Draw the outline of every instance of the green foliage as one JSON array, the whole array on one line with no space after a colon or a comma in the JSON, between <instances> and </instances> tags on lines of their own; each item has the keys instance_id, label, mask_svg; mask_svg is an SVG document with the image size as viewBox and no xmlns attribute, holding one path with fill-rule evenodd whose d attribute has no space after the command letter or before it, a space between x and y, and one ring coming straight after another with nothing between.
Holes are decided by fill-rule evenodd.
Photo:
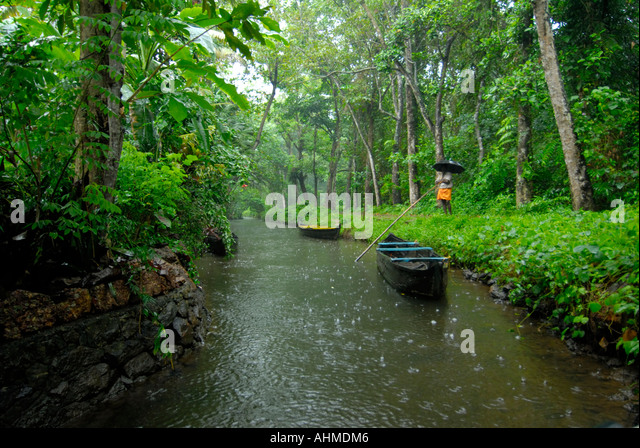
<instances>
[{"instance_id":1,"label":"green foliage","mask_svg":"<svg viewBox=\"0 0 640 448\"><path fill-rule=\"evenodd\" d=\"M638 97L632 97L607 87L599 87L592 90L585 89L587 94L581 98L575 98L573 112L576 119L576 130L585 149L585 157L589 166L595 194L601 205L606 207L613 199L620 198L627 202L638 202L638 166L639 162Z\"/></svg>"},{"instance_id":2,"label":"green foliage","mask_svg":"<svg viewBox=\"0 0 640 448\"><path fill-rule=\"evenodd\" d=\"M504 206L504 198L512 197L515 186L515 160L512 154L494 151L487 157L482 165L474 169L470 174L471 179L468 183L460 185L454 183L455 200L453 202L457 208L461 208L470 213L481 213L489 209L497 209ZM507 199L508 204L512 199Z\"/></svg>"},{"instance_id":3,"label":"green foliage","mask_svg":"<svg viewBox=\"0 0 640 448\"><path fill-rule=\"evenodd\" d=\"M128 143L124 148L119 171L116 199L116 204L124 213L115 219L110 230L110 238L123 249L131 249L141 245L161 243L162 233L158 230L171 228L172 222L177 216L179 207L189 200L189 192L183 187L186 177L184 162L189 163L191 159L181 161L184 157L180 154L170 154L157 162L151 161L151 154L138 151Z\"/></svg>"},{"instance_id":4,"label":"green foliage","mask_svg":"<svg viewBox=\"0 0 640 448\"><path fill-rule=\"evenodd\" d=\"M248 179L252 165L239 149L234 133L224 122L237 108L248 109L251 103L222 75L229 61L220 58L235 51L250 59L249 41L272 47L274 42L284 42L278 24L258 2L236 3L231 10L209 3L195 7L182 0L135 0L122 5L122 50L124 69L121 109L125 129L131 130L120 159L116 190L94 183L81 186L73 166L80 161L101 172L106 167L89 156L79 161L76 128L78 105L85 89L85 80L95 78L100 69L92 58L79 58L81 45L101 51L112 42L103 36L83 40L78 34L80 25L93 23L98 30L112 30L111 13L97 18L77 16L77 2L48 1L18 1L17 7L0 7L0 181L6 197L0 222L2 241L17 235L28 242L22 251L27 268L49 257L88 266L102 258L105 250L127 250L142 256L155 244L168 243L175 247L179 238L188 252L195 256L202 250L203 228L216 227L230 246L232 241L226 212L234 186ZM3 210L14 197L24 200L27 218L25 226L11 225ZM93 128L84 136L101 139L96 152L110 151L107 134ZM221 31L223 37L218 40L213 30Z\"/></svg>"},{"instance_id":5,"label":"green foliage","mask_svg":"<svg viewBox=\"0 0 640 448\"><path fill-rule=\"evenodd\" d=\"M265 200L262 191L252 188L243 187L241 192L237 194L230 211L230 216L237 219L246 215L251 217L262 218L264 217L265 209Z\"/></svg>"}]
</instances>

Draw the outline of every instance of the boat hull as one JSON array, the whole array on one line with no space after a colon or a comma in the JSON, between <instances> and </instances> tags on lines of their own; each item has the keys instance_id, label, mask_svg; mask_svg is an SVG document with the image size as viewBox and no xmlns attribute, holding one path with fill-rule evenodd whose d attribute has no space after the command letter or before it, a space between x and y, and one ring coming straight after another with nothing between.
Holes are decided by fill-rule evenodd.
<instances>
[{"instance_id":1,"label":"boat hull","mask_svg":"<svg viewBox=\"0 0 640 448\"><path fill-rule=\"evenodd\" d=\"M338 238L340 233L340 227L328 227L306 226L299 226L298 227L302 235L309 237L321 239L327 239L334 240Z\"/></svg>"},{"instance_id":2,"label":"boat hull","mask_svg":"<svg viewBox=\"0 0 640 448\"><path fill-rule=\"evenodd\" d=\"M377 249L377 264L378 270L387 283L400 292L408 295L433 298L439 298L444 296L447 288L449 263L447 258L441 257L430 248L421 248L417 245L410 249L403 250L408 242L390 234ZM400 259L408 261L393 261L393 259Z\"/></svg>"}]
</instances>

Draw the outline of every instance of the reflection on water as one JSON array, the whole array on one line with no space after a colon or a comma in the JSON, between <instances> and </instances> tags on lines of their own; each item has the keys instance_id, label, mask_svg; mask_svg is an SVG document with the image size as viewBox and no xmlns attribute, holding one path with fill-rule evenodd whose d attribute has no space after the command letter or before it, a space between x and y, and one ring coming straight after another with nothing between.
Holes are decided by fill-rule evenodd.
<instances>
[{"instance_id":1,"label":"reflection on water","mask_svg":"<svg viewBox=\"0 0 640 448\"><path fill-rule=\"evenodd\" d=\"M491 301L486 287L465 280L458 271L452 270L446 299L428 302L403 296L392 290L376 272L374 249L355 264L354 260L367 246L350 240L326 241L303 238L296 229L268 229L260 220L233 221L233 230L240 238L238 255L230 260L210 256L200 260L198 266L214 319L206 346L177 366L175 372L163 372L138 387L123 400L90 417L94 426L210 427L592 427L608 420L630 425L630 417L619 400L612 399L625 385L608 376L608 371L593 359L573 356L559 340L541 332L533 322L526 323L519 333L513 331L522 317L515 308ZM473 330L475 353L462 353L464 329Z\"/></svg>"}]
</instances>

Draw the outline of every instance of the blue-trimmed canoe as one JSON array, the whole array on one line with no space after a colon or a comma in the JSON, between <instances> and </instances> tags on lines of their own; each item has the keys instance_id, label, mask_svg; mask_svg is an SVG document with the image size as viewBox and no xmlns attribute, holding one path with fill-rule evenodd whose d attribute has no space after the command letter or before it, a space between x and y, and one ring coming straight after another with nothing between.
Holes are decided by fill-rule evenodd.
<instances>
[{"instance_id":1,"label":"blue-trimmed canoe","mask_svg":"<svg viewBox=\"0 0 640 448\"><path fill-rule=\"evenodd\" d=\"M404 240L390 233L377 247L377 268L385 280L398 291L405 294L433 298L439 298L445 295L448 280L449 258L438 255L432 248L423 246L418 243Z\"/></svg>"}]
</instances>

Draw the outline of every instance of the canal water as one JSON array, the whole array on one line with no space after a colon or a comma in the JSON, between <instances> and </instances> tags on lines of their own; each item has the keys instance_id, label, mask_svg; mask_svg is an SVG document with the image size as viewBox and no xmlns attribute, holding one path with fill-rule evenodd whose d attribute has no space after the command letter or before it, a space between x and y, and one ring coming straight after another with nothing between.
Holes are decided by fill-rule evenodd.
<instances>
[{"instance_id":1,"label":"canal water","mask_svg":"<svg viewBox=\"0 0 640 448\"><path fill-rule=\"evenodd\" d=\"M549 335L539 322L527 320L518 331L517 324L525 317L517 308L493 302L486 286L465 280L460 271L451 271L446 298L434 302L403 296L389 287L377 272L373 248L357 263L353 260L367 247L362 242L345 240L327 241L305 238L295 229L268 229L262 221L247 219L232 222L232 229L239 237L239 250L232 260L207 255L197 263L213 320L205 347L176 364L175 370L163 372L133 389L125 398L95 413L83 424L104 427L270 427L277 428L328 427L593 427L609 421L629 425L633 422L621 399L629 384L595 359L572 354L561 341Z\"/></svg>"}]
</instances>

